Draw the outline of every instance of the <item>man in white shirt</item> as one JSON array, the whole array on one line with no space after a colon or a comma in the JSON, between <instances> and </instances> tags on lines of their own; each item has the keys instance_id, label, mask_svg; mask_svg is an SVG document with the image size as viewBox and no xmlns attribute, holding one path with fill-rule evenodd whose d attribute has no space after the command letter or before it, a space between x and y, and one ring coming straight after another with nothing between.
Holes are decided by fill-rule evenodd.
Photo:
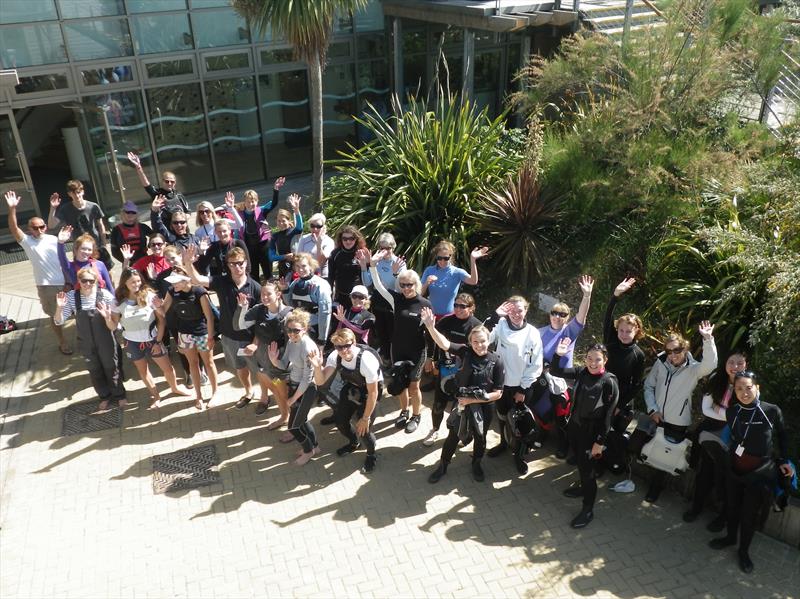
<instances>
[{"instance_id":1,"label":"man in white shirt","mask_svg":"<svg viewBox=\"0 0 800 599\"><path fill-rule=\"evenodd\" d=\"M9 229L15 239L22 247L31 264L40 302L43 310L48 316L59 343L59 348L62 354L69 355L73 352L63 335L63 327L55 324L54 318L57 309L56 300L56 294L64 288L65 280L61 270L57 252L58 241L55 236L46 234L47 224L42 218L35 216L28 220L29 235L20 229L17 222L16 210L22 198L13 191L9 191L4 196L9 207L8 220Z\"/></svg>"}]
</instances>

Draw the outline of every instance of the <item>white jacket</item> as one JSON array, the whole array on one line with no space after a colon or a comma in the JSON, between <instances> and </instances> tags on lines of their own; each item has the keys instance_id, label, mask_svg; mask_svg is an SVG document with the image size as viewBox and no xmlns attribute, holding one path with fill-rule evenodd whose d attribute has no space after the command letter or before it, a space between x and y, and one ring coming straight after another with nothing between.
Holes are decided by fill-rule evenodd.
<instances>
[{"instance_id":1,"label":"white jacket","mask_svg":"<svg viewBox=\"0 0 800 599\"><path fill-rule=\"evenodd\" d=\"M502 358L505 369L505 386L518 386L524 389L529 388L539 377L543 368L543 350L541 338L537 329L528 323L521 330L515 330L510 327L506 318L501 318L497 325L491 331L489 340L490 344L496 342L497 346L496 353Z\"/></svg>"},{"instance_id":2,"label":"white jacket","mask_svg":"<svg viewBox=\"0 0 800 599\"><path fill-rule=\"evenodd\" d=\"M686 361L681 365L676 367L669 362L664 352L659 354L644 383L644 397L648 413L660 412L665 422L678 426L688 426L691 422L691 413L690 404L691 396L699 380L713 371L717 365L717 353L713 337L703 341L703 360L699 363L687 352Z\"/></svg>"}]
</instances>

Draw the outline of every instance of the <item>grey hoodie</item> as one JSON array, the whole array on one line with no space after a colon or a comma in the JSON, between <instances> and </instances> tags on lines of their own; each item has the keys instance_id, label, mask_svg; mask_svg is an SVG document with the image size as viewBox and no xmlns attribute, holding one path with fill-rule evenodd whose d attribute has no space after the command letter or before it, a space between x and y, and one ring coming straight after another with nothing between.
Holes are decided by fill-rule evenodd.
<instances>
[{"instance_id":1,"label":"grey hoodie","mask_svg":"<svg viewBox=\"0 0 800 599\"><path fill-rule=\"evenodd\" d=\"M674 366L668 361L665 351L659 354L644 383L644 397L648 413L660 412L665 422L678 426L688 426L691 422L691 414L690 403L692 392L701 378L713 372L717 365L718 357L713 337L703 341L703 356L701 362L696 361L688 351L686 361L680 366Z\"/></svg>"}]
</instances>

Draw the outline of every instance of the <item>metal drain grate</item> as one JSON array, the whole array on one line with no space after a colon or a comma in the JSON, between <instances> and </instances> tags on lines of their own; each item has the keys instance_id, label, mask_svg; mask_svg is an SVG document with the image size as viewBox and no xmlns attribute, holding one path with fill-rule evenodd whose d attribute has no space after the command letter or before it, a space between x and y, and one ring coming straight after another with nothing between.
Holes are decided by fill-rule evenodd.
<instances>
[{"instance_id":1,"label":"metal drain grate","mask_svg":"<svg viewBox=\"0 0 800 599\"><path fill-rule=\"evenodd\" d=\"M156 456L152 457L153 475L153 490L155 494L215 484L220 482L219 472L211 469L219 463L214 445L208 445Z\"/></svg>"},{"instance_id":2,"label":"metal drain grate","mask_svg":"<svg viewBox=\"0 0 800 599\"><path fill-rule=\"evenodd\" d=\"M102 412L97 412L100 401L91 401L68 406L64 411L62 423L62 436L67 436L88 433L122 427L122 411L116 406L109 410Z\"/></svg>"}]
</instances>

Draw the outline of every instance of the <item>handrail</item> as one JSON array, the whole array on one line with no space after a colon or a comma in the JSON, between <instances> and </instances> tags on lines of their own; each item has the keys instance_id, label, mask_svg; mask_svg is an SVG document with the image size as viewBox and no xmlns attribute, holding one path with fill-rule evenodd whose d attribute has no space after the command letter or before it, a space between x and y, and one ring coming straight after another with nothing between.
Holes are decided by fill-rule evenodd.
<instances>
[{"instance_id":1,"label":"handrail","mask_svg":"<svg viewBox=\"0 0 800 599\"><path fill-rule=\"evenodd\" d=\"M641 0L644 4L654 12L660 17L665 20L666 20L666 16L665 15L661 10L656 7L654 3L649 0Z\"/></svg>"}]
</instances>

